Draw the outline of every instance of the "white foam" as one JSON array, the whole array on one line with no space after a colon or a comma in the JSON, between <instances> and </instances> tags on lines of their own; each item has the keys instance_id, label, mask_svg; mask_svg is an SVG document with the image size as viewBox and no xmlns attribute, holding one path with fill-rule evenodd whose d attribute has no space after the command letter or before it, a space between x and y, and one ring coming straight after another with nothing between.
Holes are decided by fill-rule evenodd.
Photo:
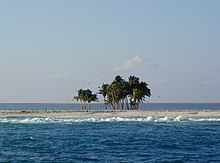
<instances>
[{"instance_id":1,"label":"white foam","mask_svg":"<svg viewBox=\"0 0 220 163\"><path fill-rule=\"evenodd\" d=\"M189 121L201 122L205 121L214 122L220 122L220 118L203 118L197 119L189 118Z\"/></svg>"},{"instance_id":2,"label":"white foam","mask_svg":"<svg viewBox=\"0 0 220 163\"><path fill-rule=\"evenodd\" d=\"M167 116L163 117L151 117L153 116L145 117L125 117L113 116L111 117L84 117L86 118L79 117L81 118L73 117L60 118L50 117L0 117L0 123L22 123L26 124L31 123L61 123L70 124L74 123L91 122L145 122L164 123L169 123L188 122L220 122L220 117L209 117L205 118L193 117L182 117L184 116L170 117Z\"/></svg>"},{"instance_id":3,"label":"white foam","mask_svg":"<svg viewBox=\"0 0 220 163\"><path fill-rule=\"evenodd\" d=\"M184 117L183 116L179 116L175 118L174 121L180 121L184 120Z\"/></svg>"}]
</instances>

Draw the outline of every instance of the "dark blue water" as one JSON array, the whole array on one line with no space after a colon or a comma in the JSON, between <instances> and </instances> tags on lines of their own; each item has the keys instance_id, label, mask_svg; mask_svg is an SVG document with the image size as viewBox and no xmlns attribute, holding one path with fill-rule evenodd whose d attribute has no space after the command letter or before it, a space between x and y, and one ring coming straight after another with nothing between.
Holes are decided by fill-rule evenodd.
<instances>
[{"instance_id":1,"label":"dark blue water","mask_svg":"<svg viewBox=\"0 0 220 163\"><path fill-rule=\"evenodd\" d=\"M74 117L59 118L47 117L0 117L0 162L136 162L220 162L220 117L208 117L204 118L200 117L195 118L178 116L178 117L91 117L86 118ZM205 107L213 109L212 106L207 104ZM191 107L189 103L186 107L193 108L194 104ZM54 105L56 109L60 106ZM162 108L167 108L167 104ZM173 105L168 107L172 108ZM34 107L39 107L39 105Z\"/></svg>"}]
</instances>

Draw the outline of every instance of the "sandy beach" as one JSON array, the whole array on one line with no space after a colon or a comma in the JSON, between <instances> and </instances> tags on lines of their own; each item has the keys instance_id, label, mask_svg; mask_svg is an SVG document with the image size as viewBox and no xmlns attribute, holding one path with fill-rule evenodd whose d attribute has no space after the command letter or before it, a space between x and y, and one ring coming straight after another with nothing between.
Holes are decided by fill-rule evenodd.
<instances>
[{"instance_id":1,"label":"sandy beach","mask_svg":"<svg viewBox=\"0 0 220 163\"><path fill-rule=\"evenodd\" d=\"M91 111L85 112L87 111L65 110L0 110L0 117L15 116L36 116L57 117L81 117L102 116L135 116L145 117L152 116L156 116L160 117L167 116L176 117L176 116L197 117L220 117L220 110L133 110L121 111L101 110Z\"/></svg>"}]
</instances>

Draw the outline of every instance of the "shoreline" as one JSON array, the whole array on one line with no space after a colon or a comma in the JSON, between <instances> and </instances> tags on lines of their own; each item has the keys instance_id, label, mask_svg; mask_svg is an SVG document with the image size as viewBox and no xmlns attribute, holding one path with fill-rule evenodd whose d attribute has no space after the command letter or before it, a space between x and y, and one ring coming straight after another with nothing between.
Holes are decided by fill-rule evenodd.
<instances>
[{"instance_id":1,"label":"shoreline","mask_svg":"<svg viewBox=\"0 0 220 163\"><path fill-rule=\"evenodd\" d=\"M56 117L79 117L104 116L113 116L134 117L146 117L150 116L159 117L163 117L167 116L174 117L180 116L193 117L220 117L220 110L120 110L116 111L108 110L91 110L87 112L88 111L76 110L0 110L0 117L17 116L35 116Z\"/></svg>"}]
</instances>

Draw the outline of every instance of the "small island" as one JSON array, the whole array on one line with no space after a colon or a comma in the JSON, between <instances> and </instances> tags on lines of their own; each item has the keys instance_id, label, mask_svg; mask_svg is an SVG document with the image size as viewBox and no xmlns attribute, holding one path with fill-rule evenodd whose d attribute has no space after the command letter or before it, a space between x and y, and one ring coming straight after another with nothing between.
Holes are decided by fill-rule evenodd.
<instances>
[{"instance_id":1,"label":"small island","mask_svg":"<svg viewBox=\"0 0 220 163\"><path fill-rule=\"evenodd\" d=\"M151 91L148 87L148 84L135 76L130 76L127 81L118 75L114 79L110 84L101 83L103 84L99 88L98 93L94 93L89 89L80 89L77 91L77 95L73 97L73 100L78 100L81 104L81 109L65 110L57 110L55 107L54 110L15 110L17 109L8 110L4 109L0 110L0 117L17 116L33 116L56 117L105 117L110 116L133 117L147 117L151 116L156 117L166 117L164 116L173 117L183 116L188 117L220 117L220 110L203 109L199 110L188 109L180 110L170 109L172 110L146 110L143 108L139 108L140 103L144 102L146 97L151 97ZM103 95L104 101L103 109L99 110L95 109L91 109L90 104L92 102L98 102L97 94Z\"/></svg>"}]
</instances>

